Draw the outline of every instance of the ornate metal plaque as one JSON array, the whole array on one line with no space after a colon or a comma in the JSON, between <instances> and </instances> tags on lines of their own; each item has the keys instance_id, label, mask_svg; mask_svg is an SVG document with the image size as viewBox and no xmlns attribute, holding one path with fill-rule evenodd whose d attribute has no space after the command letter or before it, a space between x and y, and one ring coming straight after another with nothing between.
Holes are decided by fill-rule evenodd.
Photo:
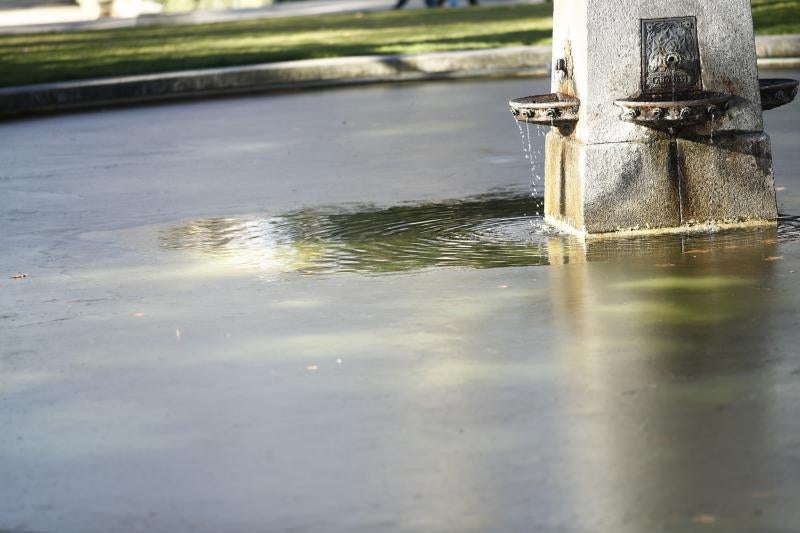
<instances>
[{"instance_id":1,"label":"ornate metal plaque","mask_svg":"<svg viewBox=\"0 0 800 533\"><path fill-rule=\"evenodd\" d=\"M642 93L648 95L668 95L702 90L701 67L697 34L697 21L695 16L678 18L656 19L645 19L641 21L642 53Z\"/></svg>"}]
</instances>

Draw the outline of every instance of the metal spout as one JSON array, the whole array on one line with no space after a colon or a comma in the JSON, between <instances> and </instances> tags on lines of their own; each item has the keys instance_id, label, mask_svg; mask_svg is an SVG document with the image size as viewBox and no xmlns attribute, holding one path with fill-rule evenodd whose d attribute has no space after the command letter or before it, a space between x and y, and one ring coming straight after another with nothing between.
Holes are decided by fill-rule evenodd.
<instances>
[{"instance_id":1,"label":"metal spout","mask_svg":"<svg viewBox=\"0 0 800 533\"><path fill-rule=\"evenodd\" d=\"M625 120L632 120L636 118L640 115L640 111L637 109L630 108L623 112L622 118Z\"/></svg>"}]
</instances>

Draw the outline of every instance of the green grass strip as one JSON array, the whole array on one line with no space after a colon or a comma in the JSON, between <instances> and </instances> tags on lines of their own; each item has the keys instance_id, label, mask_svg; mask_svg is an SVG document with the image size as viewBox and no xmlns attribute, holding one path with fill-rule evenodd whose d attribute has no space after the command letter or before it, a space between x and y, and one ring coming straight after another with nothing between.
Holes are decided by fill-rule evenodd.
<instances>
[{"instance_id":1,"label":"green grass strip","mask_svg":"<svg viewBox=\"0 0 800 533\"><path fill-rule=\"evenodd\" d=\"M265 19L200 25L167 25L103 31L88 31L25 35L0 35L0 86L6 86L204 68L209 68L304 59L378 54L399 54L459 50L470 50L550 43L552 25L550 4L452 9L394 11ZM752 0L758 33L765 34L800 33L800 0Z\"/></svg>"}]
</instances>

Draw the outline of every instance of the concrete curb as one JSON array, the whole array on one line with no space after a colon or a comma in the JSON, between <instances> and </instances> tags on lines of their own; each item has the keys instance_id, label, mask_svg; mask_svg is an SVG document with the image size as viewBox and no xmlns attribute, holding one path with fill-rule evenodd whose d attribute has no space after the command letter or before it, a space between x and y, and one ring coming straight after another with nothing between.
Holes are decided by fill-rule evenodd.
<instances>
[{"instance_id":1,"label":"concrete curb","mask_svg":"<svg viewBox=\"0 0 800 533\"><path fill-rule=\"evenodd\" d=\"M366 56L282 62L239 67L197 70L147 75L12 87L0 90L0 116L6 116L79 109L143 102L150 102L200 97L381 82L495 76L526 75L543 75L550 71L551 50L549 46L532 46L473 51L387 56Z\"/></svg>"},{"instance_id":2,"label":"concrete curb","mask_svg":"<svg viewBox=\"0 0 800 533\"><path fill-rule=\"evenodd\" d=\"M316 88L368 83L479 77L548 76L552 48L548 45L483 50L387 56L367 56L294 61L226 68L195 70L135 76L22 86L0 89L0 117L6 117L130 104L226 95ZM758 37L759 66L766 68L800 68L800 35Z\"/></svg>"},{"instance_id":3,"label":"concrete curb","mask_svg":"<svg viewBox=\"0 0 800 533\"><path fill-rule=\"evenodd\" d=\"M775 36L756 36L756 44L757 54L759 58L800 58L800 35L777 35Z\"/></svg>"}]
</instances>

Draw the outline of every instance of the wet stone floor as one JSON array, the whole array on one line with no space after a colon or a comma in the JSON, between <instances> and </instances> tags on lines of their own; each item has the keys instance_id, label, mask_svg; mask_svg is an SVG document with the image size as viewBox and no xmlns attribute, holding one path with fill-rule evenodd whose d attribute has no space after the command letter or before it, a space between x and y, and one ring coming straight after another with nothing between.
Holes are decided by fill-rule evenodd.
<instances>
[{"instance_id":1,"label":"wet stone floor","mask_svg":"<svg viewBox=\"0 0 800 533\"><path fill-rule=\"evenodd\" d=\"M800 173L800 105L765 116L772 139L782 220L778 228L583 242L552 232L541 221L541 159L525 160L518 131L505 106L509 97L545 91L545 81L520 79L373 87L144 107L1 123L0 225L0 533L225 532L703 532L791 533L800 525ZM540 152L541 137L532 131L532 154Z\"/></svg>"}]
</instances>

